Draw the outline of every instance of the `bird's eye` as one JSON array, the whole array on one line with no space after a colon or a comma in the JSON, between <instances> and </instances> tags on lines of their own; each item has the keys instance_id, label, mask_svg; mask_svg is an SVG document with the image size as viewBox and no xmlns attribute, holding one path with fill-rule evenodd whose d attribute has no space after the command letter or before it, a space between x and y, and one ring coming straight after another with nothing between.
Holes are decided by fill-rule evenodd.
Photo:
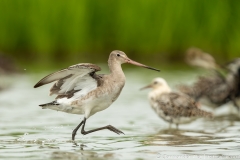
<instances>
[{"instance_id":1,"label":"bird's eye","mask_svg":"<svg viewBox=\"0 0 240 160\"><path fill-rule=\"evenodd\" d=\"M118 58L120 55L121 54L117 54Z\"/></svg>"},{"instance_id":2,"label":"bird's eye","mask_svg":"<svg viewBox=\"0 0 240 160\"><path fill-rule=\"evenodd\" d=\"M154 84L158 84L157 80L156 82L155 80Z\"/></svg>"}]
</instances>

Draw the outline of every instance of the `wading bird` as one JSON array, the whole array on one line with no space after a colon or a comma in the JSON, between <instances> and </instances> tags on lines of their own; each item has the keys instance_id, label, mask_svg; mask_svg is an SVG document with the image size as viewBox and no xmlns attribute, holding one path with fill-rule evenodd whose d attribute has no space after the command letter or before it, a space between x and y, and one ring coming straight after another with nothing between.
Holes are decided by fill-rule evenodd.
<instances>
[{"instance_id":1,"label":"wading bird","mask_svg":"<svg viewBox=\"0 0 240 160\"><path fill-rule=\"evenodd\" d=\"M215 60L211 55L207 53L202 51L202 50L198 48L192 47L193 48L189 48L186 52L185 60L188 64L192 66L196 66L207 69L216 69L218 66L215 61Z\"/></svg>"},{"instance_id":2,"label":"wading bird","mask_svg":"<svg viewBox=\"0 0 240 160\"><path fill-rule=\"evenodd\" d=\"M146 68L158 71L160 70L139 63L134 61L127 57L125 53L121 51L116 50L111 52L108 61L108 65L110 70L110 74L96 74L95 72L102 70L99 66L93 64L87 63L82 63L74 65L51 74L45 77L38 82L34 87L34 89L41 86L52 82L57 81L50 90L50 95L56 94L57 95L56 99L52 102L40 105L43 109L47 108L50 109L69 113L74 114L83 114L84 118L77 127L73 130L72 135L72 140L74 140L77 131L82 125L81 133L85 135L100 130L107 129L118 134L123 134L123 132L114 127L110 125L87 131L85 131L86 120L91 116L98 112L103 110L107 108L116 100L125 84L125 76L120 64L127 63Z\"/></svg>"},{"instance_id":3,"label":"wading bird","mask_svg":"<svg viewBox=\"0 0 240 160\"><path fill-rule=\"evenodd\" d=\"M234 60L223 66L217 65L214 58L210 55L196 48L192 48L187 51L186 57L188 64L195 66L201 67L206 69L210 69L213 71L211 75L207 76L200 76L194 84L189 86L187 85L179 85L178 87L180 91L190 96L197 101L199 101L204 104L208 106L214 107L218 107L231 101L239 111L239 106L236 99L240 97L240 57Z\"/></svg>"},{"instance_id":4,"label":"wading bird","mask_svg":"<svg viewBox=\"0 0 240 160\"><path fill-rule=\"evenodd\" d=\"M170 123L169 128L173 122L175 124L178 129L178 124L183 124L188 123L200 117L212 117L212 114L208 112L202 110L198 108L196 102L186 94L176 92L172 92L166 81L162 78L155 78L152 82L152 83L140 89L152 88L153 89L149 92L148 97L150 104L153 109L157 114L160 117L164 120Z\"/></svg>"}]
</instances>

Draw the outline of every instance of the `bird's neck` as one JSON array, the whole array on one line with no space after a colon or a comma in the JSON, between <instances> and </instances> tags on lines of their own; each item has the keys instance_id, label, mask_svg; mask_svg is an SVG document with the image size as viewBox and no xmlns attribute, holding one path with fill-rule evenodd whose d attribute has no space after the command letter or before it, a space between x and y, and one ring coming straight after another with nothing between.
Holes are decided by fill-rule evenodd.
<instances>
[{"instance_id":1,"label":"bird's neck","mask_svg":"<svg viewBox=\"0 0 240 160\"><path fill-rule=\"evenodd\" d=\"M119 80L124 80L125 82L125 76L120 63L116 61L110 61L108 62L110 73L110 75Z\"/></svg>"},{"instance_id":2,"label":"bird's neck","mask_svg":"<svg viewBox=\"0 0 240 160\"><path fill-rule=\"evenodd\" d=\"M155 88L151 91L149 93L149 98L155 98L161 95L162 94L166 93L170 93L171 92L171 88L169 86L165 86L160 88Z\"/></svg>"}]
</instances>

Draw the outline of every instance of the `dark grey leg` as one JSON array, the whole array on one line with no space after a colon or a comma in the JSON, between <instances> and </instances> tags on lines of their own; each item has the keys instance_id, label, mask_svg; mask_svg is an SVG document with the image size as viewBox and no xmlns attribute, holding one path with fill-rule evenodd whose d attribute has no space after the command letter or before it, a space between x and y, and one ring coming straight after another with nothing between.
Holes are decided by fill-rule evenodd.
<instances>
[{"instance_id":1,"label":"dark grey leg","mask_svg":"<svg viewBox=\"0 0 240 160\"><path fill-rule=\"evenodd\" d=\"M233 100L232 98L233 104L237 109L239 113L240 112L240 108L236 101L235 97Z\"/></svg>"},{"instance_id":2,"label":"dark grey leg","mask_svg":"<svg viewBox=\"0 0 240 160\"><path fill-rule=\"evenodd\" d=\"M94 132L102 130L107 129L117 134L125 134L123 132L114 127L110 125L109 125L95 129L94 129L87 131L84 130L86 121L86 118L84 118L83 122L83 126L81 130L81 133L84 135Z\"/></svg>"},{"instance_id":3,"label":"dark grey leg","mask_svg":"<svg viewBox=\"0 0 240 160\"><path fill-rule=\"evenodd\" d=\"M169 131L171 129L171 125L172 123L170 121L169 126Z\"/></svg>"},{"instance_id":4,"label":"dark grey leg","mask_svg":"<svg viewBox=\"0 0 240 160\"><path fill-rule=\"evenodd\" d=\"M178 131L178 125L180 124L176 123L176 128Z\"/></svg>"},{"instance_id":5,"label":"dark grey leg","mask_svg":"<svg viewBox=\"0 0 240 160\"><path fill-rule=\"evenodd\" d=\"M72 140L74 141L75 140L75 136L78 130L81 126L83 123L83 121L81 121L79 125L73 130L72 135Z\"/></svg>"}]
</instances>

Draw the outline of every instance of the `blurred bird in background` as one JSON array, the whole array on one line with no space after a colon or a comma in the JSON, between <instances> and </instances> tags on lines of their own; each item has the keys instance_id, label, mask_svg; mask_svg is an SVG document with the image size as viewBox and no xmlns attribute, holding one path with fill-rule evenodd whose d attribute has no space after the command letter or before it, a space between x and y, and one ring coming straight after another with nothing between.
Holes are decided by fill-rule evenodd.
<instances>
[{"instance_id":1,"label":"blurred bird in background","mask_svg":"<svg viewBox=\"0 0 240 160\"><path fill-rule=\"evenodd\" d=\"M158 114L157 115L170 124L169 126L170 128L172 123L176 124L177 129L180 123L181 124L189 123L194 120L201 117L212 117L212 114L203 110L199 109L196 103L192 98L185 94L178 92L172 92L171 88L168 85L166 81L162 78L155 78L150 84L140 89L152 88L148 95L149 102L154 111Z\"/></svg>"},{"instance_id":2,"label":"blurred bird in background","mask_svg":"<svg viewBox=\"0 0 240 160\"><path fill-rule=\"evenodd\" d=\"M239 105L236 100L239 99L240 93L240 57L222 66L217 64L214 58L209 54L204 52L200 49L196 48L189 48L186 53L186 61L189 65L196 66L212 71L210 75L206 76L199 76L197 80L191 85L179 85L178 88L181 92L186 94L198 101L207 106L214 107L218 107L229 102L232 102L239 112Z\"/></svg>"}]
</instances>

